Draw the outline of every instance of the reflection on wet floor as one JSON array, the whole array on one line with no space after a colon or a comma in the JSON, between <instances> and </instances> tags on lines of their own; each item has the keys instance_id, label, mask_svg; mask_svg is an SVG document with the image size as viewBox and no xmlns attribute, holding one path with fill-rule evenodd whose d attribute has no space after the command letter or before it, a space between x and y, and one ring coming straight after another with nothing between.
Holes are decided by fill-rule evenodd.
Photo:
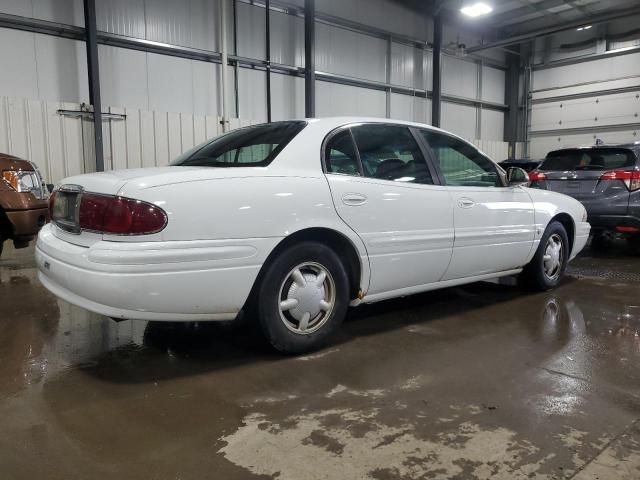
<instances>
[{"instance_id":1,"label":"reflection on wet floor","mask_svg":"<svg viewBox=\"0 0 640 480\"><path fill-rule=\"evenodd\" d=\"M6 423L0 431L0 472L9 472L9 478L202 478L202 472L217 471L217 478L256 478L255 474L286 479L319 478L528 478L560 478L591 473L596 458L599 478L640 478L640 454L634 422L640 417L640 283L583 274L595 261L589 256L578 259L573 269L584 269L554 291L535 295L512 287L483 283L354 308L334 344L319 352L296 358L278 356L241 325L115 322L53 298L39 285L31 257L22 253L0 260L0 416ZM638 258L609 255L610 267L627 273Z\"/></svg>"}]
</instances>

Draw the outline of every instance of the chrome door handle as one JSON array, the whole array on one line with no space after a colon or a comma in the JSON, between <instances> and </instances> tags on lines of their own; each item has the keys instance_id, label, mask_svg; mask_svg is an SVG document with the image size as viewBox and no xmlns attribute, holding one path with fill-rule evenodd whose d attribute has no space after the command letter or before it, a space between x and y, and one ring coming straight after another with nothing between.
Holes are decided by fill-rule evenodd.
<instances>
[{"instance_id":1,"label":"chrome door handle","mask_svg":"<svg viewBox=\"0 0 640 480\"><path fill-rule=\"evenodd\" d=\"M475 205L475 203L472 199L465 197L458 199L458 205L462 208L469 208Z\"/></svg>"},{"instance_id":2,"label":"chrome door handle","mask_svg":"<svg viewBox=\"0 0 640 480\"><path fill-rule=\"evenodd\" d=\"M342 196L342 201L345 205L352 206L357 206L362 205L367 202L367 198L365 195L357 193L347 193Z\"/></svg>"}]
</instances>

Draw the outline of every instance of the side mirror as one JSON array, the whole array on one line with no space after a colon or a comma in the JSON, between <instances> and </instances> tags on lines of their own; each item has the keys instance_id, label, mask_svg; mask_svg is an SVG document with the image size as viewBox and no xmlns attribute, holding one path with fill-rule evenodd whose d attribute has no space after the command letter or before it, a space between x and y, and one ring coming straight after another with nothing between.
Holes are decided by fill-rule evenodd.
<instances>
[{"instance_id":1,"label":"side mirror","mask_svg":"<svg viewBox=\"0 0 640 480\"><path fill-rule=\"evenodd\" d=\"M508 186L529 186L530 182L528 174L524 169L517 167L509 167L506 172Z\"/></svg>"},{"instance_id":2,"label":"side mirror","mask_svg":"<svg viewBox=\"0 0 640 480\"><path fill-rule=\"evenodd\" d=\"M46 187L49 193L52 193L54 188L54 184L46 184Z\"/></svg>"}]
</instances>

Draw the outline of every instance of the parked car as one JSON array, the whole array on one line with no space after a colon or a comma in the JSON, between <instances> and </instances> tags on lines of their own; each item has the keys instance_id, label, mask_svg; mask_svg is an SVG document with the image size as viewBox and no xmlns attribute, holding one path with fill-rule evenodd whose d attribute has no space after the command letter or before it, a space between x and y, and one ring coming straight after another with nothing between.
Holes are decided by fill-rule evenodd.
<instances>
[{"instance_id":1,"label":"parked car","mask_svg":"<svg viewBox=\"0 0 640 480\"><path fill-rule=\"evenodd\" d=\"M506 173L471 144L444 131L416 123L362 118L330 118L269 123L235 130L188 151L166 167L94 173L65 179L52 196L52 223L41 230L35 252L42 285L66 301L112 318L171 321L230 320L245 310L248 319L256 319L268 340L279 350L290 353L308 351L322 344L344 319L348 307L435 289L521 273L532 286L544 290L558 285L567 264L585 245L590 230L584 207L574 199L557 193L525 188L528 174L519 168Z\"/></svg>"},{"instance_id":2,"label":"parked car","mask_svg":"<svg viewBox=\"0 0 640 480\"><path fill-rule=\"evenodd\" d=\"M539 168L530 173L531 187L559 192L573 197L580 201L587 209L589 222L592 226L595 246L605 246L610 238L618 234L625 236L631 241L640 243L640 143L620 145L601 145L577 148L567 148L550 152Z\"/></svg>"},{"instance_id":3,"label":"parked car","mask_svg":"<svg viewBox=\"0 0 640 480\"><path fill-rule=\"evenodd\" d=\"M543 160L537 159L508 159L501 162L498 164L505 170L511 167L518 167L528 172L534 170L539 167Z\"/></svg>"},{"instance_id":4,"label":"parked car","mask_svg":"<svg viewBox=\"0 0 640 480\"><path fill-rule=\"evenodd\" d=\"M13 240L15 248L25 248L34 239L40 229L48 220L49 215L47 205L48 191L40 173L34 163L14 156L0 153L0 172L2 176L0 180L0 256L3 249L4 242L9 239Z\"/></svg>"}]
</instances>

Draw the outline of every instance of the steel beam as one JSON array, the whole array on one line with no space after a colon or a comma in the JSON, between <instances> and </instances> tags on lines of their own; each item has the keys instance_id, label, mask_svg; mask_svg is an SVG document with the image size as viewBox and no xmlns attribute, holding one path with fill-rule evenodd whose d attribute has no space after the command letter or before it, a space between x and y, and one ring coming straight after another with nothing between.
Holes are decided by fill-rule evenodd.
<instances>
[{"instance_id":1,"label":"steel beam","mask_svg":"<svg viewBox=\"0 0 640 480\"><path fill-rule=\"evenodd\" d=\"M271 88L271 53L270 30L270 0L265 0L265 43L266 71L266 93L267 121L272 122Z\"/></svg>"},{"instance_id":2,"label":"steel beam","mask_svg":"<svg viewBox=\"0 0 640 480\"><path fill-rule=\"evenodd\" d=\"M519 58L515 56L510 56L509 61L509 68L505 77L505 99L508 109L504 117L504 140L509 143L509 158L514 158L517 139L518 125L519 82Z\"/></svg>"},{"instance_id":3,"label":"steel beam","mask_svg":"<svg viewBox=\"0 0 640 480\"><path fill-rule=\"evenodd\" d=\"M442 98L441 85L441 54L443 27L441 14L439 11L433 16L434 28L433 57L432 64L433 72L432 86L433 84L432 97L432 125L439 128L441 124L441 102Z\"/></svg>"},{"instance_id":4,"label":"steel beam","mask_svg":"<svg viewBox=\"0 0 640 480\"><path fill-rule=\"evenodd\" d=\"M88 73L89 100L93 108L96 172L104 171L104 161L101 100L100 91L99 64L98 53L95 0L84 0L85 36Z\"/></svg>"},{"instance_id":5,"label":"steel beam","mask_svg":"<svg viewBox=\"0 0 640 480\"><path fill-rule=\"evenodd\" d=\"M305 38L305 117L310 118L315 116L315 80L316 76L315 69L315 0L305 0L304 32Z\"/></svg>"},{"instance_id":6,"label":"steel beam","mask_svg":"<svg viewBox=\"0 0 640 480\"><path fill-rule=\"evenodd\" d=\"M601 14L590 17L584 17L578 20L567 22L551 27L531 31L501 40L468 48L467 53L473 53L488 49L508 46L539 38L574 29L588 24L595 25L609 22L618 19L640 14L640 7L635 7L616 11L606 14Z\"/></svg>"}]
</instances>

